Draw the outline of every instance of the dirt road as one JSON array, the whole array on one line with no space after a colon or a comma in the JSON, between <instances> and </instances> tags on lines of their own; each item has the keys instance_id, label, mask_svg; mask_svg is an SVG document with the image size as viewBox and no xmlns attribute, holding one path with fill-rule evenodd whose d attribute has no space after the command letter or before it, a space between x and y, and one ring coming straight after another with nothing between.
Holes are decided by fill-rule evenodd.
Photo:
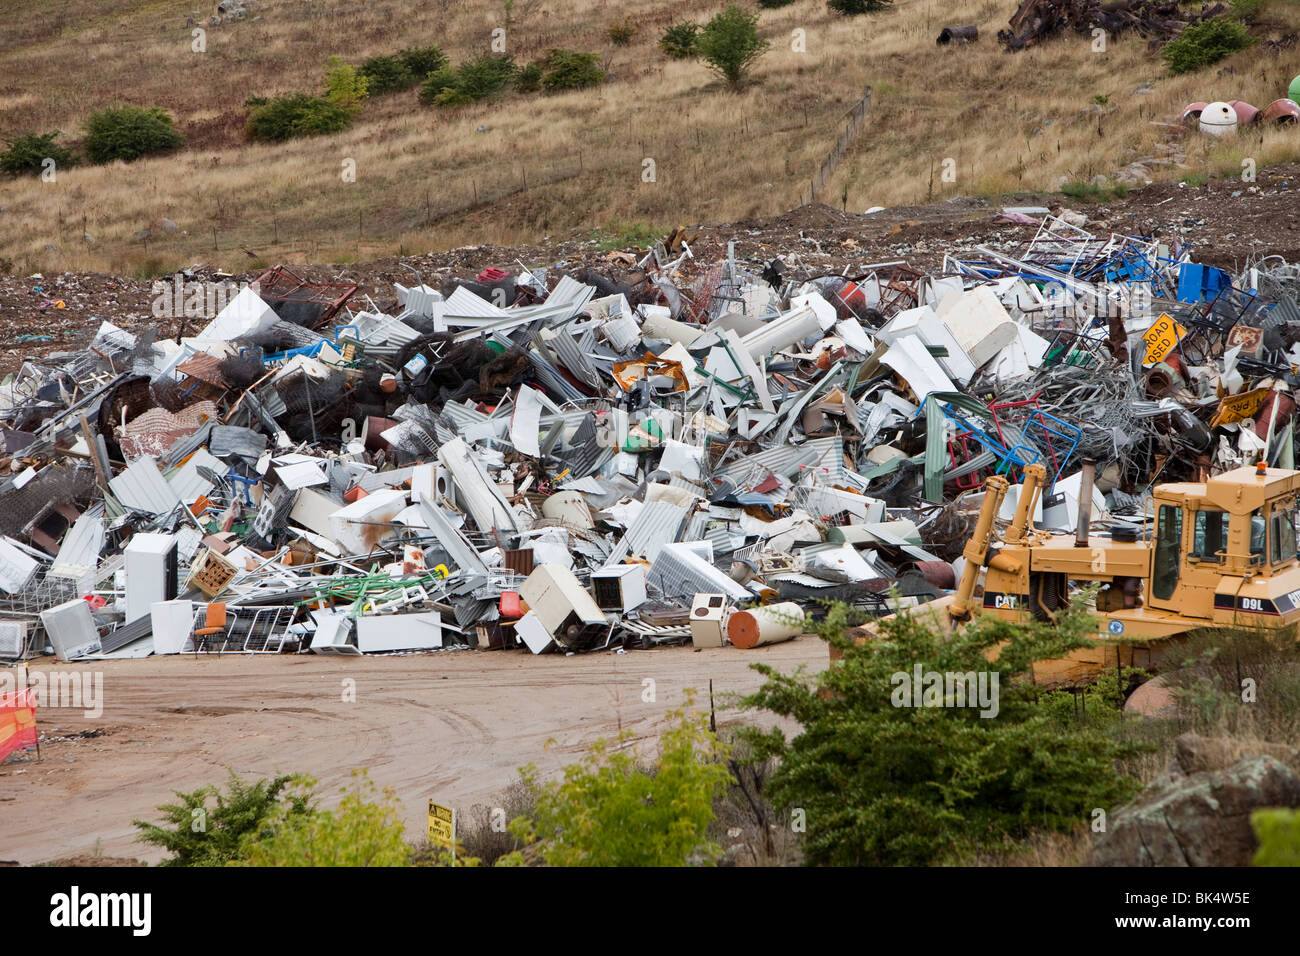
<instances>
[{"instance_id":1,"label":"dirt road","mask_svg":"<svg viewBox=\"0 0 1300 956\"><path fill-rule=\"evenodd\" d=\"M136 842L132 819L159 820L155 808L178 791L225 780L227 767L254 779L288 771L315 775L330 805L355 768L367 768L371 779L398 792L410 838L423 834L426 801L433 797L467 812L474 803L487 803L517 776L517 768L531 762L548 775L576 760L593 740L630 728L641 747L652 746L669 710L682 705L688 688L698 688L697 703L706 708L709 680L713 679L720 724L739 717L734 707L724 707L723 695L755 689L762 679L747 665L759 660L789 672L801 664L818 671L826 664L826 645L808 635L784 644L748 651L683 647L568 657L470 651L389 657L249 656L203 657L185 656L67 665L43 658L32 669L102 673L102 717L86 717L80 709L46 707L38 713L42 754L13 755L0 766L0 859L30 864L90 854L158 861L163 852ZM343 699L354 685L355 701Z\"/></svg>"}]
</instances>

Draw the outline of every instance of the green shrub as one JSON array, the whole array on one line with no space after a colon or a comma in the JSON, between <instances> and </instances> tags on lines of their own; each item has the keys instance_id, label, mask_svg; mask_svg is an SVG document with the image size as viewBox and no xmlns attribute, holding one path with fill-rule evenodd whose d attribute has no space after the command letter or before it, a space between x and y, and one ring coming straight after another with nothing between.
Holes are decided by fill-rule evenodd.
<instances>
[{"instance_id":1,"label":"green shrub","mask_svg":"<svg viewBox=\"0 0 1300 956\"><path fill-rule=\"evenodd\" d=\"M828 0L828 7L833 10L846 16L850 16L879 11L884 9L892 4L892 0Z\"/></svg>"},{"instance_id":2,"label":"green shrub","mask_svg":"<svg viewBox=\"0 0 1300 956\"><path fill-rule=\"evenodd\" d=\"M58 131L44 134L25 134L10 141L8 149L0 153L0 171L15 177L26 174L41 174L45 168L44 162L47 158L52 160L57 168L67 168L76 165L76 156L68 149L54 143L55 138L62 134Z\"/></svg>"},{"instance_id":3,"label":"green shrub","mask_svg":"<svg viewBox=\"0 0 1300 956\"><path fill-rule=\"evenodd\" d=\"M684 59L697 55L696 46L701 27L698 23L689 21L669 26L659 40L659 48L669 57L675 59Z\"/></svg>"},{"instance_id":4,"label":"green shrub","mask_svg":"<svg viewBox=\"0 0 1300 956\"><path fill-rule=\"evenodd\" d=\"M232 864L265 867L317 867L410 866L411 849L403 840L404 829L396 796L391 790L384 789L381 800L367 800L376 789L362 771L354 788L343 788L344 795L336 812L310 808L303 812L286 812L278 808L270 814L262 831L250 834L241 845L241 854ZM305 780L304 792L309 794L314 781Z\"/></svg>"},{"instance_id":5,"label":"green shrub","mask_svg":"<svg viewBox=\"0 0 1300 956\"><path fill-rule=\"evenodd\" d=\"M251 108L245 127L246 134L252 139L268 141L285 141L296 137L336 133L348 128L352 119L352 112L324 98L300 93L273 99L251 99L244 104Z\"/></svg>"},{"instance_id":6,"label":"green shrub","mask_svg":"<svg viewBox=\"0 0 1300 956\"><path fill-rule=\"evenodd\" d=\"M1266 809L1254 811L1251 820L1259 845L1251 863L1256 866L1300 866L1300 811L1284 809Z\"/></svg>"},{"instance_id":7,"label":"green shrub","mask_svg":"<svg viewBox=\"0 0 1300 956\"><path fill-rule=\"evenodd\" d=\"M413 76L415 82L421 81L431 73L448 66L448 59L441 49L435 45L425 45L427 46L406 48L399 52L398 56Z\"/></svg>"},{"instance_id":8,"label":"green shrub","mask_svg":"<svg viewBox=\"0 0 1300 956\"><path fill-rule=\"evenodd\" d=\"M739 89L756 62L771 45L757 34L758 15L748 13L734 4L711 19L701 31L696 43L696 50L712 70L723 78L733 90Z\"/></svg>"},{"instance_id":9,"label":"green shrub","mask_svg":"<svg viewBox=\"0 0 1300 956\"><path fill-rule=\"evenodd\" d=\"M614 46L628 46L636 32L636 26L626 19L623 23L612 25L607 29L607 35Z\"/></svg>"},{"instance_id":10,"label":"green shrub","mask_svg":"<svg viewBox=\"0 0 1300 956\"><path fill-rule=\"evenodd\" d=\"M460 64L455 70L444 67L429 74L421 85L420 98L424 103L444 107L465 105L497 94L508 88L514 80L518 70L512 59L504 55L484 55Z\"/></svg>"},{"instance_id":11,"label":"green shrub","mask_svg":"<svg viewBox=\"0 0 1300 956\"><path fill-rule=\"evenodd\" d=\"M445 90L456 90L457 74L454 69L445 66L429 73L421 83L419 95L420 100L427 105L432 105L436 97Z\"/></svg>"},{"instance_id":12,"label":"green shrub","mask_svg":"<svg viewBox=\"0 0 1300 956\"><path fill-rule=\"evenodd\" d=\"M1088 719L1074 719L1067 692L1048 693L1023 678L1035 661L1059 658L1096 636L1096 621L1078 602L1052 626L1036 622L1020 625L985 616L948 634L919 614L880 620L875 638L860 645L843 636L850 614L844 605L833 606L816 630L842 652L844 657L815 678L802 674L782 675L767 665L753 664L767 679L745 702L793 720L802 730L788 743L779 727L767 733L747 731L758 757L768 754L781 760L765 792L777 807L803 809L806 828L805 861L813 865L924 865L965 860L978 851L1024 841L1035 828L1068 831L1086 825L1094 808L1115 808L1139 789L1135 778L1121 774L1116 764L1150 748L1122 735L1123 714L1096 714L1122 696L1106 687L1091 697ZM994 706L962 706L945 683L933 689L931 675L984 675ZM914 682L919 667L928 706L918 707L902 695Z\"/></svg>"},{"instance_id":13,"label":"green shrub","mask_svg":"<svg viewBox=\"0 0 1300 956\"><path fill-rule=\"evenodd\" d=\"M445 88L432 99L432 105L444 108L460 107L473 104L476 99L467 93L455 88Z\"/></svg>"},{"instance_id":14,"label":"green shrub","mask_svg":"<svg viewBox=\"0 0 1300 956\"><path fill-rule=\"evenodd\" d=\"M325 98L334 105L354 114L361 109L362 104L369 94L369 83L367 78L359 73L355 67L345 63L336 55L329 58L329 68L327 74Z\"/></svg>"},{"instance_id":15,"label":"green shrub","mask_svg":"<svg viewBox=\"0 0 1300 956\"><path fill-rule=\"evenodd\" d=\"M604 79L604 72L600 65L599 55L592 53L580 53L567 50L557 49L550 51L544 62L544 73L541 80L542 87L548 92L556 92L599 85Z\"/></svg>"},{"instance_id":16,"label":"green shrub","mask_svg":"<svg viewBox=\"0 0 1300 956\"><path fill-rule=\"evenodd\" d=\"M310 795L286 788L304 782L299 777L283 776L248 784L232 771L225 795L211 784L188 793L176 791L181 803L160 805L165 821L163 826L138 820L132 824L141 831L140 841L165 848L173 855L159 864L165 866L221 866L239 858L242 844L246 839L265 833L273 817L279 820L291 819L308 812ZM216 807L208 807L210 797L216 797Z\"/></svg>"},{"instance_id":17,"label":"green shrub","mask_svg":"<svg viewBox=\"0 0 1300 956\"><path fill-rule=\"evenodd\" d=\"M679 866L716 861L721 849L708 840L707 830L714 817L714 801L726 787L731 775L721 760L725 749L709 729L706 715L676 711L668 715L677 722L661 736L658 764L651 772L638 764L636 755L600 739L581 762L565 767L563 780L540 784L533 766L522 770L523 783L535 805L532 815L511 821L510 831L525 844L539 843L543 860L551 866ZM519 852L504 856L499 863L520 863ZM617 744L633 735L625 730Z\"/></svg>"},{"instance_id":18,"label":"green shrub","mask_svg":"<svg viewBox=\"0 0 1300 956\"><path fill-rule=\"evenodd\" d=\"M520 69L517 73L514 82L515 89L522 93L530 93L537 92L541 87L542 78L544 71L544 62L540 60L528 64Z\"/></svg>"},{"instance_id":19,"label":"green shrub","mask_svg":"<svg viewBox=\"0 0 1300 956\"><path fill-rule=\"evenodd\" d=\"M396 56L378 56L367 59L361 66L360 73L367 81L369 91L376 96L403 91L415 85L418 78L401 58Z\"/></svg>"},{"instance_id":20,"label":"green shrub","mask_svg":"<svg viewBox=\"0 0 1300 956\"><path fill-rule=\"evenodd\" d=\"M1160 54L1173 74L1180 74L1190 72L1213 64L1233 53L1250 46L1254 41L1242 24L1231 20L1216 18L1189 26L1176 38L1165 45Z\"/></svg>"},{"instance_id":21,"label":"green shrub","mask_svg":"<svg viewBox=\"0 0 1300 956\"><path fill-rule=\"evenodd\" d=\"M475 100L483 99L497 94L505 90L511 83L517 68L510 56L487 54L462 63L456 70L457 78L456 89Z\"/></svg>"},{"instance_id":22,"label":"green shrub","mask_svg":"<svg viewBox=\"0 0 1300 956\"><path fill-rule=\"evenodd\" d=\"M164 109L123 106L116 108L109 108L92 113L85 125L83 146L87 157L92 163L103 164L118 160L131 162L144 156L172 150L184 144L184 137L173 128L171 116Z\"/></svg>"}]
</instances>

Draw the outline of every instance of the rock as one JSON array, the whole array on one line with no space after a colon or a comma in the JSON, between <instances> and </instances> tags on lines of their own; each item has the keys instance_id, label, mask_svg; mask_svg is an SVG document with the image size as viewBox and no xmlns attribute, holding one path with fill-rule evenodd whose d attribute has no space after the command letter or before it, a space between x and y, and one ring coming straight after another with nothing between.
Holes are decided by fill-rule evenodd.
<instances>
[{"instance_id":1,"label":"rock","mask_svg":"<svg viewBox=\"0 0 1300 956\"><path fill-rule=\"evenodd\" d=\"M1089 861L1092 866L1247 866L1257 846L1249 817L1258 808L1300 806L1300 776L1273 756L1262 755L1243 758L1224 770L1196 772L1186 776L1167 775L1154 781L1135 800L1116 811L1105 834L1095 842ZM1214 759L1211 751L1202 749L1205 759Z\"/></svg>"},{"instance_id":2,"label":"rock","mask_svg":"<svg viewBox=\"0 0 1300 956\"><path fill-rule=\"evenodd\" d=\"M1150 82L1146 82L1139 85L1133 90L1133 94L1150 94L1154 92L1154 84Z\"/></svg>"},{"instance_id":3,"label":"rock","mask_svg":"<svg viewBox=\"0 0 1300 956\"><path fill-rule=\"evenodd\" d=\"M1070 182L1069 177L1062 175L1053 180L1050 186L1050 191L1058 192L1066 185Z\"/></svg>"},{"instance_id":4,"label":"rock","mask_svg":"<svg viewBox=\"0 0 1300 956\"><path fill-rule=\"evenodd\" d=\"M156 221L153 225L167 232L173 232L178 230L179 226L173 221L164 218Z\"/></svg>"},{"instance_id":5,"label":"rock","mask_svg":"<svg viewBox=\"0 0 1300 956\"><path fill-rule=\"evenodd\" d=\"M1125 704L1125 711L1138 713L1151 718L1171 718L1176 716L1177 708L1175 696L1162 675L1142 684L1130 695Z\"/></svg>"},{"instance_id":6,"label":"rock","mask_svg":"<svg viewBox=\"0 0 1300 956\"><path fill-rule=\"evenodd\" d=\"M1284 743L1272 742L1244 742L1227 738L1210 738L1189 731L1175 739L1175 765L1185 774L1221 770L1244 757L1266 755L1272 756L1300 775L1300 749Z\"/></svg>"},{"instance_id":7,"label":"rock","mask_svg":"<svg viewBox=\"0 0 1300 956\"><path fill-rule=\"evenodd\" d=\"M1070 225L1080 228L1084 227L1089 220L1085 214L1062 207L1058 215L1060 219Z\"/></svg>"},{"instance_id":8,"label":"rock","mask_svg":"<svg viewBox=\"0 0 1300 956\"><path fill-rule=\"evenodd\" d=\"M142 229L133 234L135 239L140 240L147 240L151 235L150 229Z\"/></svg>"},{"instance_id":9,"label":"rock","mask_svg":"<svg viewBox=\"0 0 1300 956\"><path fill-rule=\"evenodd\" d=\"M1115 174L1114 182L1120 185L1132 187L1145 185L1150 182L1150 169L1145 165L1139 162L1134 162L1125 167Z\"/></svg>"},{"instance_id":10,"label":"rock","mask_svg":"<svg viewBox=\"0 0 1300 956\"><path fill-rule=\"evenodd\" d=\"M1103 189L1109 185L1109 180L1104 174L1097 174L1091 181L1092 185Z\"/></svg>"}]
</instances>

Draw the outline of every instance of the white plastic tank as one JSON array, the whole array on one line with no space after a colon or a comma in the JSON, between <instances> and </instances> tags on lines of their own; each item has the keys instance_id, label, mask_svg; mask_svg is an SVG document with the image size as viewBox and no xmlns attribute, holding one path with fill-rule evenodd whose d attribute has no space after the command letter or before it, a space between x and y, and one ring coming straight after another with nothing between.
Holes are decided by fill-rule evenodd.
<instances>
[{"instance_id":1,"label":"white plastic tank","mask_svg":"<svg viewBox=\"0 0 1300 956\"><path fill-rule=\"evenodd\" d=\"M1238 124L1238 117L1234 108L1226 102L1214 102L1207 105L1201 113L1199 124L1200 131L1211 136L1221 137L1235 132Z\"/></svg>"}]
</instances>

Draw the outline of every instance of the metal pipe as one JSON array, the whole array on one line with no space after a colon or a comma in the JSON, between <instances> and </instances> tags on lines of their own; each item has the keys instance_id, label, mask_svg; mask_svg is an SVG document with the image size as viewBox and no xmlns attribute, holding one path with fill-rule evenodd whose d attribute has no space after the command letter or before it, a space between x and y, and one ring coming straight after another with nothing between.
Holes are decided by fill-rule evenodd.
<instances>
[{"instance_id":1,"label":"metal pipe","mask_svg":"<svg viewBox=\"0 0 1300 956\"><path fill-rule=\"evenodd\" d=\"M1084 458L1082 464L1075 546L1081 548L1089 546L1089 529L1096 468L1096 461L1091 458Z\"/></svg>"},{"instance_id":2,"label":"metal pipe","mask_svg":"<svg viewBox=\"0 0 1300 956\"><path fill-rule=\"evenodd\" d=\"M949 615L956 620L964 620L969 616L971 596L981 567L984 563L996 515L1009 487L1008 479L1000 475L994 475L987 478L985 484L985 497L973 532L963 552L966 562L956 595L949 607Z\"/></svg>"}]
</instances>

